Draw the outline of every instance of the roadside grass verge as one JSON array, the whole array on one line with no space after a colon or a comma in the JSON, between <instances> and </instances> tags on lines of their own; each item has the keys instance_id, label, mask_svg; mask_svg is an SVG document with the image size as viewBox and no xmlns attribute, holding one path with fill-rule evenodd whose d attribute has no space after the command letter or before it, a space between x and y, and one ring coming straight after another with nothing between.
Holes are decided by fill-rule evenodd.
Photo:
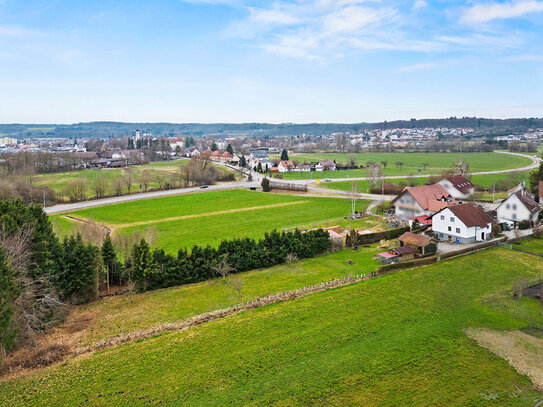
<instances>
[{"instance_id":1,"label":"roadside grass verge","mask_svg":"<svg viewBox=\"0 0 543 407\"><path fill-rule=\"evenodd\" d=\"M519 330L526 322L481 303L481 298L511 289L519 278L536 278L543 272L543 265L536 257L499 248L494 248L482 252L308 296L293 301L271 305L208 323L187 331L169 333L79 358L21 379L0 383L0 403L12 406L25 405L74 405L85 404L118 405L136 404L217 405L378 405L383 406L414 405L533 406L543 395L534 391L528 378L517 373L507 362L481 347L464 333L465 328L482 328L500 330Z\"/></svg>"}]
</instances>

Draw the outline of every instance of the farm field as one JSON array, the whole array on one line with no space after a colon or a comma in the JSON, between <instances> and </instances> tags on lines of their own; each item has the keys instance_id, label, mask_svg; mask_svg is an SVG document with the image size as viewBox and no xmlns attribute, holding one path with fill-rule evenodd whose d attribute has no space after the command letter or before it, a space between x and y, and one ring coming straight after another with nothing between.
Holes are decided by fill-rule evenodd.
<instances>
[{"instance_id":1,"label":"farm field","mask_svg":"<svg viewBox=\"0 0 543 407\"><path fill-rule=\"evenodd\" d=\"M543 255L543 239L533 238L524 239L512 244L513 248L533 253L540 255Z\"/></svg>"},{"instance_id":2,"label":"farm field","mask_svg":"<svg viewBox=\"0 0 543 407\"><path fill-rule=\"evenodd\" d=\"M512 180L519 181L528 179L529 171L521 171L503 174L492 174L472 175L471 182L486 189L492 189L493 184L501 180ZM422 185L427 181L428 177L406 177L402 178L386 179L385 182L397 184L401 183L418 185ZM353 181L337 181L333 182L321 182L318 186L332 189L347 191L351 191L351 186ZM361 180L359 181L355 181L357 186L357 191L366 193L370 192L371 180Z\"/></svg>"},{"instance_id":3,"label":"farm field","mask_svg":"<svg viewBox=\"0 0 543 407\"><path fill-rule=\"evenodd\" d=\"M95 302L75 308L70 320L93 316L93 322L81 337L80 345L89 345L122 333L131 332L160 324L186 319L198 314L273 294L296 289L355 274L372 272L380 265L374 258L379 248L362 248L358 251L344 250L269 268L234 274L232 278L243 279L242 297L230 286L218 279L176 287L151 291L141 294L136 294L132 300L127 295L121 296L107 297ZM353 260L355 265L346 264L347 259Z\"/></svg>"},{"instance_id":4,"label":"farm field","mask_svg":"<svg viewBox=\"0 0 543 407\"><path fill-rule=\"evenodd\" d=\"M68 201L65 190L69 183L78 179L84 179L87 183L87 196L94 197L94 192L92 189L93 184L98 178L103 177L107 179L108 183L108 187L105 193L106 196L111 196L116 194L114 183L114 179L125 175L125 169L90 169L88 170L73 171L57 173L41 174L34 176L32 180L33 184L39 186L47 186L55 191L58 200ZM151 181L148 186L149 189L159 189L158 177L169 179L170 175L175 174L190 161L186 160L175 160L150 163L149 164L132 166L129 168L132 172L133 180L132 192L140 192L140 177L145 171L149 171ZM220 166L215 166L222 172L229 172L229 170ZM123 194L128 193L125 186ZM144 190L142 185L141 191Z\"/></svg>"},{"instance_id":5,"label":"farm field","mask_svg":"<svg viewBox=\"0 0 543 407\"><path fill-rule=\"evenodd\" d=\"M207 323L193 329L165 334L82 357L22 378L0 383L0 404L13 406L26 405L123 405L164 404L213 406L228 405L378 405L382 406L415 405L474 405L533 406L543 395L534 390L529 379L519 374L506 361L480 346L466 335L465 329L516 330L528 328L543 321L527 321L520 310L528 306L532 315L534 301L516 301L514 309L502 305L502 293L510 291L519 279L539 279L543 272L543 265L538 257L495 247L482 252L304 297L298 300L275 304Z\"/></svg>"},{"instance_id":6,"label":"farm field","mask_svg":"<svg viewBox=\"0 0 543 407\"><path fill-rule=\"evenodd\" d=\"M385 176L429 174L438 174L441 170L450 168L453 162L465 157L469 164L472 172L477 172L497 170L505 170L523 167L531 164L531 160L526 158L512 155L496 153L366 153L350 154L328 153L302 154L292 155L290 158L301 163L319 161L326 159L338 162L346 162L352 159L359 165L372 161L376 162L387 161L387 167L382 170ZM353 170L324 172L288 173L281 174L287 179L300 179L366 177L366 169L357 169ZM402 168L395 167L395 163L399 161L405 163ZM422 163L427 163L427 168L423 170Z\"/></svg>"},{"instance_id":7,"label":"farm field","mask_svg":"<svg viewBox=\"0 0 543 407\"><path fill-rule=\"evenodd\" d=\"M350 214L351 200L336 198L321 198L274 194L238 189L181 195L105 206L87 209L51 217L56 230L61 234L69 233L73 221L65 216L107 224L116 233L128 233L152 228L156 230L158 238L156 245L171 253L175 253L181 248L185 247L189 249L194 245L218 245L222 240L243 237L258 238L263 237L265 232L284 229L308 227L335 226ZM379 225L381 220L374 218L349 221L353 227L366 229ZM367 207L368 201L359 200L357 209L362 211Z\"/></svg>"}]
</instances>

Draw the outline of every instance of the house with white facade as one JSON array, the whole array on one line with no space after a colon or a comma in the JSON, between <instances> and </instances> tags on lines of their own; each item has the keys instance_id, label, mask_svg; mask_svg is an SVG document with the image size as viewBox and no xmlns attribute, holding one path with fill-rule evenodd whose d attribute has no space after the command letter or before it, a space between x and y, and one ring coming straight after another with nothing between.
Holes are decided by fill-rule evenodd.
<instances>
[{"instance_id":1,"label":"house with white facade","mask_svg":"<svg viewBox=\"0 0 543 407\"><path fill-rule=\"evenodd\" d=\"M335 171L337 166L335 162L328 160L323 160L318 163L323 169L325 171Z\"/></svg>"},{"instance_id":2,"label":"house with white facade","mask_svg":"<svg viewBox=\"0 0 543 407\"><path fill-rule=\"evenodd\" d=\"M480 207L474 203L465 203L447 207L436 213L432 216L432 230L437 238L442 241L449 241L457 243L468 243L484 241L490 239L492 231L491 229L493 220L491 216Z\"/></svg>"},{"instance_id":3,"label":"house with white facade","mask_svg":"<svg viewBox=\"0 0 543 407\"><path fill-rule=\"evenodd\" d=\"M284 172L288 172L295 168L295 166L293 162L289 160L287 161L280 161L280 163L278 165L278 170L280 173Z\"/></svg>"},{"instance_id":4,"label":"house with white facade","mask_svg":"<svg viewBox=\"0 0 543 407\"><path fill-rule=\"evenodd\" d=\"M395 198L390 202L395 208L395 216L399 219L403 220L424 215L429 216L439 211L445 207L458 203L453 196L438 183L433 185L426 185L414 187L407 187Z\"/></svg>"},{"instance_id":5,"label":"house with white facade","mask_svg":"<svg viewBox=\"0 0 543 407\"><path fill-rule=\"evenodd\" d=\"M447 177L437 183L441 185L456 199L466 199L473 196L475 189L475 185L473 184L467 179L462 175L454 175Z\"/></svg>"},{"instance_id":6,"label":"house with white facade","mask_svg":"<svg viewBox=\"0 0 543 407\"><path fill-rule=\"evenodd\" d=\"M500 204L496 210L498 223L514 223L526 221L533 225L537 222L541 208L540 204L536 202L527 188L524 188L516 191L510 195Z\"/></svg>"}]
</instances>

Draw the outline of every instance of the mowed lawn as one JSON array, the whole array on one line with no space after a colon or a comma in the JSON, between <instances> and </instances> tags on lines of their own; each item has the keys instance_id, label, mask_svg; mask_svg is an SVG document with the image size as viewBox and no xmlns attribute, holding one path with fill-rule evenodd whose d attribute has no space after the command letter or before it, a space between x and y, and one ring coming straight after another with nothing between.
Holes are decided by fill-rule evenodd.
<instances>
[{"instance_id":1,"label":"mowed lawn","mask_svg":"<svg viewBox=\"0 0 543 407\"><path fill-rule=\"evenodd\" d=\"M345 163L353 159L358 165L365 164L370 161L380 163L387 160L387 166L382 170L385 176L428 174L435 174L444 169L451 168L452 163L464 157L469 164L472 172L479 172L497 170L505 170L523 167L532 164L530 159L513 155L489 152L491 153L366 153L350 154L330 153L298 154L290 156L290 160L295 160L301 163L305 161L310 162L320 161L325 159ZM366 177L367 172L364 168L358 170L300 173L295 172L282 174L286 179L348 178ZM396 167L395 162L404 162L403 168ZM427 164L426 170L421 164Z\"/></svg>"},{"instance_id":2,"label":"mowed lawn","mask_svg":"<svg viewBox=\"0 0 543 407\"><path fill-rule=\"evenodd\" d=\"M398 406L410 405L533 406L543 395L533 390L530 380L519 374L503 359L480 347L464 333L464 329L480 327L501 330L518 330L528 325L523 319L484 304L487 297L510 290L518 279L536 279L543 271L543 263L535 256L498 248L489 250L413 270L409 270L341 288L307 296L298 300L268 306L205 324L190 330L166 334L82 357L29 376L0 384L0 404L13 406L34 405L129 405L166 404L193 406L254 405L331 405Z\"/></svg>"},{"instance_id":3,"label":"mowed lawn","mask_svg":"<svg viewBox=\"0 0 543 407\"><path fill-rule=\"evenodd\" d=\"M230 277L243 280L242 297L228 284L223 283L221 278L203 282L165 289L157 290L135 295L132 299L128 296L107 297L95 302L83 306L75 307L70 319L76 319L87 316L94 318L93 322L81 337L81 345L87 345L120 334L148 328L158 324L183 320L204 312L215 310L269 295L297 289L348 276L375 271L380 264L376 261L376 253L383 250L372 248L362 248L358 251L345 250L295 262L233 275ZM345 263L349 258L353 261L353 265Z\"/></svg>"},{"instance_id":4,"label":"mowed lawn","mask_svg":"<svg viewBox=\"0 0 543 407\"><path fill-rule=\"evenodd\" d=\"M87 188L86 195L90 198L95 197L95 192L93 186L97 179L103 177L107 179L108 183L108 187L105 193L106 196L111 196L116 194L114 179L120 177L126 177L126 169L88 169L90 170L73 171L57 173L44 174L40 174L33 177L33 183L38 186L46 186L54 190L58 199L67 201L66 188L72 181L80 179L85 180ZM190 160L176 160L174 161L168 161L158 162L142 165L131 166L130 169L132 173L132 193L140 191L140 179L144 172L149 172L151 181L148 186L149 189L159 188L158 177L165 178L168 182L171 174L178 174L181 168L187 164ZM216 166L220 172L228 172L229 170L223 167ZM123 194L129 193L125 185L123 188ZM141 191L145 190L142 184Z\"/></svg>"},{"instance_id":5,"label":"mowed lawn","mask_svg":"<svg viewBox=\"0 0 543 407\"><path fill-rule=\"evenodd\" d=\"M156 231L158 238L156 246L175 254L178 249L185 247L189 249L194 245L209 245L217 246L222 240L242 237L259 238L272 230L336 225L351 213L351 200L339 198L321 198L274 194L244 190L233 190L206 192L131 202L82 210L52 217L53 222L60 233L69 233L71 221L64 216L71 216L103 223L113 228L114 233L128 233L153 227ZM367 228L368 223L363 219L351 222L354 228ZM357 210L364 210L369 202L361 200L357 203Z\"/></svg>"},{"instance_id":6,"label":"mowed lawn","mask_svg":"<svg viewBox=\"0 0 543 407\"><path fill-rule=\"evenodd\" d=\"M530 239L524 239L512 244L513 249L517 249L540 255L543 255L543 238L532 238Z\"/></svg>"}]
</instances>

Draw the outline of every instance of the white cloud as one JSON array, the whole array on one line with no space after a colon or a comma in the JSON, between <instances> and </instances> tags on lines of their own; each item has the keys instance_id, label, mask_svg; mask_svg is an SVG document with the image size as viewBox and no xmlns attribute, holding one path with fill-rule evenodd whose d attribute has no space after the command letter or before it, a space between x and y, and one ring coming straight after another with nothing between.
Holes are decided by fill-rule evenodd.
<instances>
[{"instance_id":1,"label":"white cloud","mask_svg":"<svg viewBox=\"0 0 543 407\"><path fill-rule=\"evenodd\" d=\"M427 4L425 0L416 0L412 6L413 10L418 10L423 8L427 6Z\"/></svg>"},{"instance_id":2,"label":"white cloud","mask_svg":"<svg viewBox=\"0 0 543 407\"><path fill-rule=\"evenodd\" d=\"M469 24L485 23L493 20L500 19L518 18L529 14L541 12L543 11L543 1L531 0L516 0L514 1L500 3L496 2L480 3L476 4L469 8L465 9L460 19L461 22Z\"/></svg>"},{"instance_id":3,"label":"white cloud","mask_svg":"<svg viewBox=\"0 0 543 407\"><path fill-rule=\"evenodd\" d=\"M440 64L433 62L424 62L426 63L421 63L413 64L401 67L400 67L395 71L400 72L414 72L426 70L435 69L441 66Z\"/></svg>"},{"instance_id":4,"label":"white cloud","mask_svg":"<svg viewBox=\"0 0 543 407\"><path fill-rule=\"evenodd\" d=\"M518 55L510 56L506 58L508 61L517 62L538 62L543 61L543 55L539 54L521 54L523 55Z\"/></svg>"}]
</instances>

